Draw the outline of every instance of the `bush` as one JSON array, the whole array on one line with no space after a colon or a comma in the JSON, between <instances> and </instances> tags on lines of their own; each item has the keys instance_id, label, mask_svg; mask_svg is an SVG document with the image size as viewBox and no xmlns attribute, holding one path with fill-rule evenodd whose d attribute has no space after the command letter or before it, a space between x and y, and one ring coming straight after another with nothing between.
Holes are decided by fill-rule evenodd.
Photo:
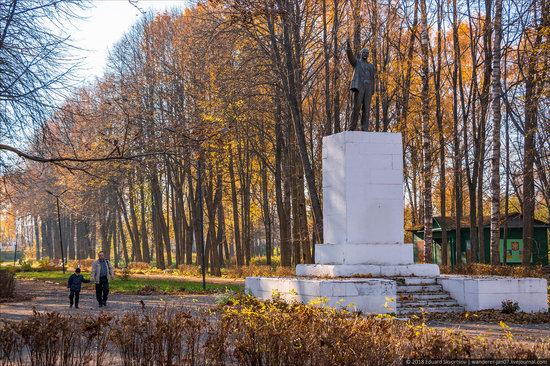
<instances>
[{"instance_id":1,"label":"bush","mask_svg":"<svg viewBox=\"0 0 550 366\"><path fill-rule=\"evenodd\" d=\"M123 268L122 267L120 274L120 278L122 281L126 281L130 280L131 276L130 277L130 272L127 267Z\"/></svg>"},{"instance_id":2,"label":"bush","mask_svg":"<svg viewBox=\"0 0 550 366\"><path fill-rule=\"evenodd\" d=\"M503 322L503 338L494 340L449 330L431 329L424 324L400 321L390 316L364 317L350 312L277 300L264 302L244 295L233 298L215 314L190 312L176 308L146 308L114 318L105 313L94 317L80 317L55 313L37 314L20 322L0 322L0 359L5 365L24 364L47 365L107 365L111 364L136 365L291 365L401 365L403 359L429 358L434 359L539 359L550 358L550 339L528 342L515 341Z\"/></svg>"},{"instance_id":3,"label":"bush","mask_svg":"<svg viewBox=\"0 0 550 366\"><path fill-rule=\"evenodd\" d=\"M195 277L201 276L201 271L199 266L191 265L179 265L178 267L178 271L180 275L184 276Z\"/></svg>"},{"instance_id":4,"label":"bush","mask_svg":"<svg viewBox=\"0 0 550 366\"><path fill-rule=\"evenodd\" d=\"M298 304L288 304L278 300L262 302L250 297L243 296L235 298L233 306L226 307L223 317L224 326L228 327L232 341L233 354L238 364L257 365L278 365L282 364L307 365L401 365L403 359L432 358L458 359L471 358L544 358L550 356L550 339L530 344L514 341L509 332L503 332L503 338L491 341L479 336L472 336L449 330L442 331L430 328L423 324L399 321L387 316L375 317L363 317L343 311L335 311L329 308L315 307Z\"/></svg>"},{"instance_id":5,"label":"bush","mask_svg":"<svg viewBox=\"0 0 550 366\"><path fill-rule=\"evenodd\" d=\"M286 267L279 266L274 268L270 266L256 265L252 265L248 266L235 266L223 269L222 272L224 276L232 278L244 278L252 276L279 277L291 277L295 276L295 272L294 268Z\"/></svg>"},{"instance_id":6,"label":"bush","mask_svg":"<svg viewBox=\"0 0 550 366\"><path fill-rule=\"evenodd\" d=\"M0 299L9 299L15 297L15 274L13 270L4 269L0 269Z\"/></svg>"},{"instance_id":7,"label":"bush","mask_svg":"<svg viewBox=\"0 0 550 366\"><path fill-rule=\"evenodd\" d=\"M85 259L81 259L73 260L69 261L68 266L68 268L74 269L79 268L83 271L91 271L91 266L93 262L96 259L87 258Z\"/></svg>"},{"instance_id":8,"label":"bush","mask_svg":"<svg viewBox=\"0 0 550 366\"><path fill-rule=\"evenodd\" d=\"M33 316L20 322L11 322L3 321L0 325L0 359L3 360L3 365L27 364L38 365L83 365L94 364L99 366L104 364L108 341L110 316L102 314L96 318L88 318L80 319L62 315L58 313L40 313L34 312Z\"/></svg>"},{"instance_id":9,"label":"bush","mask_svg":"<svg viewBox=\"0 0 550 366\"><path fill-rule=\"evenodd\" d=\"M20 259L19 262L19 267L17 270L25 272L28 272L33 270L32 265L33 260L28 260Z\"/></svg>"},{"instance_id":10,"label":"bush","mask_svg":"<svg viewBox=\"0 0 550 366\"><path fill-rule=\"evenodd\" d=\"M515 302L511 300L503 300L502 303L501 307L502 309L502 313L507 314L513 314L519 311L520 309L518 302Z\"/></svg>"},{"instance_id":11,"label":"bush","mask_svg":"<svg viewBox=\"0 0 550 366\"><path fill-rule=\"evenodd\" d=\"M128 264L127 268L131 270L147 270L151 268L150 264L145 262L132 262Z\"/></svg>"},{"instance_id":12,"label":"bush","mask_svg":"<svg viewBox=\"0 0 550 366\"><path fill-rule=\"evenodd\" d=\"M264 255L259 257L252 257L250 261L251 266L252 265L267 265L267 259ZM272 256L271 259L271 266L275 267L280 266L280 256Z\"/></svg>"},{"instance_id":13,"label":"bush","mask_svg":"<svg viewBox=\"0 0 550 366\"><path fill-rule=\"evenodd\" d=\"M43 258L37 261L37 268L40 270L46 271L57 270L62 267L61 266L61 260L59 259L51 259L48 257L43 257Z\"/></svg>"},{"instance_id":14,"label":"bush","mask_svg":"<svg viewBox=\"0 0 550 366\"><path fill-rule=\"evenodd\" d=\"M211 360L215 362L207 362L207 358L223 356L223 351L209 352L217 342L209 342L211 329L205 319L200 317L194 317L184 311L165 308L145 315L136 313L129 313L118 319L112 324L111 337L114 349L121 357L121 365L164 365L223 364L222 359Z\"/></svg>"}]
</instances>

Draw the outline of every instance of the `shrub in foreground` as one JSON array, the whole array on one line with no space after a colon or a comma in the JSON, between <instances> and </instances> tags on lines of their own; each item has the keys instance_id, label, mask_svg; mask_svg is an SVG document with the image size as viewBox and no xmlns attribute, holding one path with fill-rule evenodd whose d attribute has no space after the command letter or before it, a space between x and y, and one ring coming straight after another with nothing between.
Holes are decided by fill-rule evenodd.
<instances>
[{"instance_id":1,"label":"shrub in foreground","mask_svg":"<svg viewBox=\"0 0 550 366\"><path fill-rule=\"evenodd\" d=\"M518 303L511 300L503 300L501 305L501 309L502 313L507 314L513 314L519 311L520 307Z\"/></svg>"},{"instance_id":2,"label":"shrub in foreground","mask_svg":"<svg viewBox=\"0 0 550 366\"><path fill-rule=\"evenodd\" d=\"M262 302L244 295L238 295L212 313L193 314L180 308L145 309L114 318L104 314L93 317L82 318L54 313L44 314L35 313L32 317L18 323L4 323L0 325L0 365L83 365L87 364L100 365L114 364L129 365L369 365L401 365L403 359L426 358L462 359L467 358L525 359L550 358L550 339L529 343L516 341L503 322L503 339L492 340L451 331L431 329L421 322L403 322L388 316L364 317L345 311L336 311L330 308L287 303L277 300Z\"/></svg>"},{"instance_id":3,"label":"shrub in foreground","mask_svg":"<svg viewBox=\"0 0 550 366\"><path fill-rule=\"evenodd\" d=\"M0 299L7 299L15 297L15 275L12 270L4 269L0 269Z\"/></svg>"},{"instance_id":4,"label":"shrub in foreground","mask_svg":"<svg viewBox=\"0 0 550 366\"><path fill-rule=\"evenodd\" d=\"M402 359L413 358L544 358L550 356L550 339L536 343L527 344L515 341L509 331L503 331L503 338L495 341L451 331L445 331L429 328L425 324L400 321L387 316L363 317L343 311L335 311L329 308L306 306L299 304L289 304L277 300L263 303L245 296L235 300L233 306L227 307L224 313L224 321L232 337L233 356L237 359L239 364L252 365L278 365L282 364L305 365L401 365Z\"/></svg>"}]
</instances>

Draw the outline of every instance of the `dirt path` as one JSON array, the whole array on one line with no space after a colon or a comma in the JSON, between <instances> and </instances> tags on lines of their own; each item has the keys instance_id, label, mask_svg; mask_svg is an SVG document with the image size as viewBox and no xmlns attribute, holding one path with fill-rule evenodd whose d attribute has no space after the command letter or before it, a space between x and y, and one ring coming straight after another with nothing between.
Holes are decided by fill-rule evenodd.
<instances>
[{"instance_id":1,"label":"dirt path","mask_svg":"<svg viewBox=\"0 0 550 366\"><path fill-rule=\"evenodd\" d=\"M182 307L188 309L192 312L196 312L208 309L215 305L216 295L195 295L189 294L177 295L145 296L126 294L114 294L109 296L108 308L98 308L93 290L85 290L81 291L80 309L71 309L68 305L68 293L64 286L37 280L17 280L17 293L32 297L30 300L10 303L0 303L0 319L20 320L32 315L34 307L37 311L58 312L85 315L93 315L102 311L115 315L134 310L138 310L142 307L140 300L144 303L146 308L165 306ZM490 339L495 339L504 337L504 331L498 324L486 323L467 323L432 321L426 325L434 328L443 329L454 329L474 336L478 335ZM513 335L517 340L532 341L543 338L550 337L550 324L508 324Z\"/></svg>"},{"instance_id":2,"label":"dirt path","mask_svg":"<svg viewBox=\"0 0 550 366\"><path fill-rule=\"evenodd\" d=\"M146 308L162 306L183 307L193 312L207 309L215 305L216 295L209 294L205 295L196 295L188 294L178 295L144 296L129 294L109 294L108 307L98 308L94 291L83 289L80 295L80 309L69 308L68 291L64 286L37 280L16 280L16 292L21 295L30 296L30 300L8 303L0 303L0 319L20 320L32 315L34 309L41 312L56 312L86 315L94 315L101 311L117 315L128 311L142 309L141 300Z\"/></svg>"},{"instance_id":3,"label":"dirt path","mask_svg":"<svg viewBox=\"0 0 550 366\"><path fill-rule=\"evenodd\" d=\"M487 323L473 323L431 322L426 323L429 327L443 329L453 329L474 336L481 336L490 339L496 339L505 337L505 332L499 324ZM536 341L536 340L550 337L550 324L511 324L507 324L510 328L506 330L510 331L515 339L525 341Z\"/></svg>"}]
</instances>

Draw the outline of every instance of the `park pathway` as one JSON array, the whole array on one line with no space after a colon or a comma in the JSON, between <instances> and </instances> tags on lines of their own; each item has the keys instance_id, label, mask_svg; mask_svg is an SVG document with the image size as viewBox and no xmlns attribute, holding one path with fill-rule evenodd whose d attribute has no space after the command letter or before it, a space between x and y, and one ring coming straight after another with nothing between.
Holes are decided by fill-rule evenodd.
<instances>
[{"instance_id":1,"label":"park pathway","mask_svg":"<svg viewBox=\"0 0 550 366\"><path fill-rule=\"evenodd\" d=\"M16 281L18 294L31 297L27 300L7 303L0 303L0 319L15 320L21 320L32 315L34 309L41 312L51 312L55 311L68 314L79 315L96 315L102 312L114 315L120 315L126 312L142 309L141 300L146 309L168 306L173 307L180 307L194 313L205 311L215 306L217 294L211 294L153 295L149 296L128 294L114 294L109 297L108 308L97 308L94 291L90 289L85 289L81 292L80 309L71 309L68 305L68 292L64 286L53 283L36 280L20 280ZM505 334L499 324L486 323L430 321L426 324L430 327L441 329L454 329L472 335L477 335L492 339L502 338ZM517 340L532 341L543 338L550 337L550 324L509 324L509 330Z\"/></svg>"},{"instance_id":2,"label":"park pathway","mask_svg":"<svg viewBox=\"0 0 550 366\"><path fill-rule=\"evenodd\" d=\"M16 292L20 295L30 297L30 299L16 302L0 303L0 319L21 320L33 314L33 308L40 312L58 312L76 315L95 315L101 312L117 315L129 311L140 310L144 305L146 309L168 306L185 308L192 312L207 310L215 305L216 294L149 295L119 294L109 294L108 307L98 308L95 298L95 292L91 289L83 289L80 295L79 309L69 308L68 291L63 285L37 280L16 280Z\"/></svg>"}]
</instances>

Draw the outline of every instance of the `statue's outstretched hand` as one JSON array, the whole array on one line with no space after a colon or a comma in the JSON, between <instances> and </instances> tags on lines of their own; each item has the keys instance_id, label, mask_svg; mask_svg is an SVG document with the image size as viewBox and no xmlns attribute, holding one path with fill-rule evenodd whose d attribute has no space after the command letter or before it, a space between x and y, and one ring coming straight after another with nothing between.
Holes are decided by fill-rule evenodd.
<instances>
[{"instance_id":1,"label":"statue's outstretched hand","mask_svg":"<svg viewBox=\"0 0 550 366\"><path fill-rule=\"evenodd\" d=\"M349 38L347 38L346 43L346 53L349 61L352 66L355 67L357 61L352 49L351 46Z\"/></svg>"}]
</instances>

